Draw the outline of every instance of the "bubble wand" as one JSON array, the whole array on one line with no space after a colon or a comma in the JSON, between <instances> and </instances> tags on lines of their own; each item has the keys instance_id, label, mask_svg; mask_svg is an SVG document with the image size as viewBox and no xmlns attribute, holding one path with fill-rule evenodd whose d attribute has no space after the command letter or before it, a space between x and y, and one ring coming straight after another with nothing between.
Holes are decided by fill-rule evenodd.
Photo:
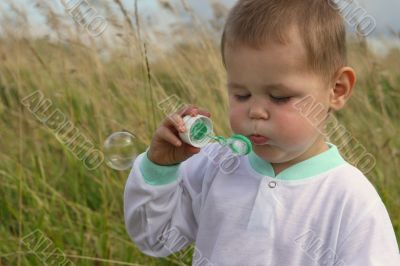
<instances>
[{"instance_id":1,"label":"bubble wand","mask_svg":"<svg viewBox=\"0 0 400 266\"><path fill-rule=\"evenodd\" d=\"M210 139L216 140L219 144L228 146L233 153L240 155L245 155L249 154L252 150L252 144L250 140L245 136L240 134L235 134L228 138L221 136L214 136L212 122L208 117L201 115L193 116L188 115L182 118L187 130L179 133L180 138L185 142L195 147L199 148L203 147L210 142Z\"/></svg>"}]
</instances>

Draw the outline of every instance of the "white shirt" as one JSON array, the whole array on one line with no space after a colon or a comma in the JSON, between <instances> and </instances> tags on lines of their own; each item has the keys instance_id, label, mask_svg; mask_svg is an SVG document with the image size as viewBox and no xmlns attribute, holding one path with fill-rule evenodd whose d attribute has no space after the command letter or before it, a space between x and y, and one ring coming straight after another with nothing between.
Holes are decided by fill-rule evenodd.
<instances>
[{"instance_id":1,"label":"white shirt","mask_svg":"<svg viewBox=\"0 0 400 266\"><path fill-rule=\"evenodd\" d=\"M270 164L259 157L253 152L246 156L232 156L228 149L216 143L210 143L197 154L180 164L172 166L158 166L149 160L144 152L136 158L125 187L124 200L125 222L128 234L142 252L150 256L163 257L180 250L195 241L195 249L191 265L243 265L258 266L323 265L400 266L399 250L392 224L385 206L374 187L360 171L343 160L334 144L328 143L328 150L284 170L276 176Z\"/></svg>"}]
</instances>

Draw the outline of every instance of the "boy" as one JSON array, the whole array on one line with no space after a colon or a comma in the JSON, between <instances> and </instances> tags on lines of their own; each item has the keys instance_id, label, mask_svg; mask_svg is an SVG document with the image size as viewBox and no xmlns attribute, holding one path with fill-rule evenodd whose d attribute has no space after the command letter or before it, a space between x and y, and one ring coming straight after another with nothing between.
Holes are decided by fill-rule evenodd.
<instances>
[{"instance_id":1,"label":"boy","mask_svg":"<svg viewBox=\"0 0 400 266\"><path fill-rule=\"evenodd\" d=\"M312 123L296 107L306 96L323 106L324 115L342 108L350 96L356 79L354 70L346 65L345 33L343 19L328 0L239 0L228 16L221 44L223 61L227 72L231 131L250 137L254 149L249 155L237 157L237 167L227 167L221 161L221 146L215 142L199 149L179 141L178 132L184 132L182 117L186 115L211 115L206 111L192 105L175 113L165 120L157 130L148 149L137 158L127 181L124 197L125 220L128 233L143 253L157 257L166 256L196 242L193 265L336 265L396 265L400 265L398 245L388 213L375 188L357 168L344 161L336 146L325 141L321 129L325 125Z\"/></svg>"}]
</instances>

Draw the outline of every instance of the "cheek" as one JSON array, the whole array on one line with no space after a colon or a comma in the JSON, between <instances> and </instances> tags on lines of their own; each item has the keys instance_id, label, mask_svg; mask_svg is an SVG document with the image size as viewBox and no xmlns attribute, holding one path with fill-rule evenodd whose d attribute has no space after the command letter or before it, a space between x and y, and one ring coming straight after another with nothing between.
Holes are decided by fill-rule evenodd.
<instances>
[{"instance_id":1,"label":"cheek","mask_svg":"<svg viewBox=\"0 0 400 266\"><path fill-rule=\"evenodd\" d=\"M301 115L298 111L294 110L288 110L284 112L283 111L276 114L276 133L279 133L278 137L290 146L290 145L294 145L299 144L307 140L307 139L314 138L318 132L316 128L309 122L307 118Z\"/></svg>"},{"instance_id":2,"label":"cheek","mask_svg":"<svg viewBox=\"0 0 400 266\"><path fill-rule=\"evenodd\" d=\"M245 117L245 108L242 106L233 104L233 106L231 103L229 113L229 117L231 128L234 133L239 133L243 131L242 128L243 127L241 121L244 121Z\"/></svg>"},{"instance_id":3,"label":"cheek","mask_svg":"<svg viewBox=\"0 0 400 266\"><path fill-rule=\"evenodd\" d=\"M229 115L230 120L230 124L231 128L234 133L239 133L240 131L240 125L237 112L234 111L236 110L231 110L230 113L230 117Z\"/></svg>"}]
</instances>

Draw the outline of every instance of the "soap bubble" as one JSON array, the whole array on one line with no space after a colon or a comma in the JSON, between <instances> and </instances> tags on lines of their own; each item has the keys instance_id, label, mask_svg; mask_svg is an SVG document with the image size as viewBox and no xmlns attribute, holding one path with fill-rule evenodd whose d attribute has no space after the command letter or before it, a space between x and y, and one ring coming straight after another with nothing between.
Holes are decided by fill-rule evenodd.
<instances>
[{"instance_id":1,"label":"soap bubble","mask_svg":"<svg viewBox=\"0 0 400 266\"><path fill-rule=\"evenodd\" d=\"M121 170L126 170L132 167L134 161L137 156L137 154L134 143L135 137L131 133L127 132L115 132L108 137L105 141L103 146L106 164L113 169L123 171Z\"/></svg>"},{"instance_id":2,"label":"soap bubble","mask_svg":"<svg viewBox=\"0 0 400 266\"><path fill-rule=\"evenodd\" d=\"M250 140L248 140L248 138L244 136L239 134L236 134L227 139L222 136L210 137L213 139L217 140L218 143L224 146L228 146L231 151L235 154L241 155L245 155L249 154L252 150L252 146Z\"/></svg>"},{"instance_id":3,"label":"soap bubble","mask_svg":"<svg viewBox=\"0 0 400 266\"><path fill-rule=\"evenodd\" d=\"M239 155L245 155L249 154L252 150L252 145L249 139L243 135L237 134L234 135L227 140L228 144L232 152Z\"/></svg>"},{"instance_id":4,"label":"soap bubble","mask_svg":"<svg viewBox=\"0 0 400 266\"><path fill-rule=\"evenodd\" d=\"M247 147L246 144L239 140L235 140L229 144L231 149L233 152L241 155L245 155L247 151Z\"/></svg>"}]
</instances>

